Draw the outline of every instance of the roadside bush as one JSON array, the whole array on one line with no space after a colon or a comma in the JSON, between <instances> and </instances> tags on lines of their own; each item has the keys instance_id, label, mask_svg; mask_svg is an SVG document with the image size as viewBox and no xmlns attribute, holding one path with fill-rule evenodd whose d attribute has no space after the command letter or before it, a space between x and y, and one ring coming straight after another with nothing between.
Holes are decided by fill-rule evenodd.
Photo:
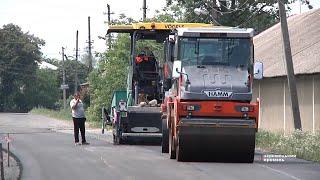
<instances>
[{"instance_id":1,"label":"roadside bush","mask_svg":"<svg viewBox=\"0 0 320 180\"><path fill-rule=\"evenodd\" d=\"M89 121L94 121L99 122L101 115L101 108L103 107L110 108L113 92L116 90L126 89L127 80L126 82L128 72L127 70L129 53L130 51L130 41L128 35L119 35L112 46L112 48L102 55L101 59L99 62L99 67L91 73L89 77L90 89L90 106L87 110L87 114Z\"/></svg>"},{"instance_id":2,"label":"roadside bush","mask_svg":"<svg viewBox=\"0 0 320 180\"><path fill-rule=\"evenodd\" d=\"M53 110L39 107L37 108L33 108L31 111L32 114L37 114L42 115L53 118L63 120L72 120L71 111L72 110L68 107L65 111L63 108L59 110Z\"/></svg>"},{"instance_id":3,"label":"roadside bush","mask_svg":"<svg viewBox=\"0 0 320 180\"><path fill-rule=\"evenodd\" d=\"M259 130L261 131L257 133L256 142L257 147L270 151L277 153L285 154L290 155L295 155L300 158L308 160L316 161L320 161L320 132L314 133L301 131L297 130L287 135L283 135L279 133L273 133L263 130Z\"/></svg>"}]
</instances>

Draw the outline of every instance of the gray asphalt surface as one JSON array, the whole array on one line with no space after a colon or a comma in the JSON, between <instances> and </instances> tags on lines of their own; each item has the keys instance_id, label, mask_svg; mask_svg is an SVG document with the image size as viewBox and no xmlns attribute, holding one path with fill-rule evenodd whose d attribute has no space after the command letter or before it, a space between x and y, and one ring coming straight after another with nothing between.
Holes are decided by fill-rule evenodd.
<instances>
[{"instance_id":1,"label":"gray asphalt surface","mask_svg":"<svg viewBox=\"0 0 320 180\"><path fill-rule=\"evenodd\" d=\"M75 180L89 179L128 180L172 180L176 179L193 180L209 180L213 179L224 180L222 179L233 180L243 179L276 180L320 180L320 166L319 164L293 158L286 158L284 162L271 163L263 161L260 153L256 151L255 162L251 164L223 163L211 163L178 162L175 160L170 160L167 154L161 154L161 146L135 145L124 145L114 146L111 141L111 133L101 136L92 131L88 135L89 146L74 146L72 133L70 123L66 123L38 115L24 114L8 114L4 113L0 115L0 141L3 141L4 133L17 133L10 136L14 139L11 145L13 151L20 159L24 168L22 180L54 180L58 179Z\"/></svg>"}]
</instances>

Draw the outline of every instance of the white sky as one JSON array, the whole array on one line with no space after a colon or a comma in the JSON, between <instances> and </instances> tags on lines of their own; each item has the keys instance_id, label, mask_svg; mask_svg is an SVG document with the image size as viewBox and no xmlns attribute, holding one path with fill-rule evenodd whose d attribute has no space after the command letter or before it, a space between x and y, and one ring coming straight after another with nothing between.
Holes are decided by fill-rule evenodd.
<instances>
[{"instance_id":1,"label":"white sky","mask_svg":"<svg viewBox=\"0 0 320 180\"><path fill-rule=\"evenodd\" d=\"M79 30L79 43L80 55L85 53L87 45L88 33L88 24L87 20L89 15L91 18L91 39L94 41L93 46L93 51L102 52L105 50L105 41L101 39L98 39L98 36L105 36L107 26L103 23L107 20L107 15L103 15L107 10L107 4L110 4L112 12L116 13L110 17L115 19L119 14L124 13L129 17L132 17L137 20L142 19L142 0L59 0L0 0L0 27L9 23L13 23L20 26L24 32L28 31L32 34L45 40L47 44L41 49L45 56L61 59L61 55L59 54L62 46L67 47L65 51L67 55L75 55L76 30ZM148 10L147 11L147 17L154 13L155 8L160 9L165 5L165 0L148 0L147 3Z\"/></svg>"},{"instance_id":2,"label":"white sky","mask_svg":"<svg viewBox=\"0 0 320 180\"><path fill-rule=\"evenodd\" d=\"M141 9L143 0L59 0L0 0L0 28L5 24L12 23L21 26L23 31L28 31L32 34L45 40L47 44L41 49L46 57L61 59L60 51L62 46L66 47L66 55L75 55L75 44L76 30L79 30L79 43L80 55L85 53L86 42L88 38L87 16L91 16L91 32L92 40L94 40L93 47L93 52L103 52L106 48L103 40L96 38L99 36L104 36L106 32L106 26L103 21L107 21L107 15L102 14L107 11L107 4L110 4L112 12L116 13L110 17L115 18L121 13L125 13L127 17L132 17L136 20L142 19L142 11ZM165 0L147 0L147 5L148 9L147 13L147 17L151 17L154 13L155 9L161 10L165 5ZM320 0L309 0L315 9L320 7ZM296 2L292 7L293 9L292 14L299 13L299 2ZM307 6L302 6L302 13L308 10Z\"/></svg>"}]
</instances>

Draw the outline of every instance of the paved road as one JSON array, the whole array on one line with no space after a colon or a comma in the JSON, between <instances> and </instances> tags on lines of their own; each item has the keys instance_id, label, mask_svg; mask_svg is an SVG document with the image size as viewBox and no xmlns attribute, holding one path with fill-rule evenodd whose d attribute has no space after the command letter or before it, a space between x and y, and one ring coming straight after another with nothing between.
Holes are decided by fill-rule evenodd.
<instances>
[{"instance_id":1,"label":"paved road","mask_svg":"<svg viewBox=\"0 0 320 180\"><path fill-rule=\"evenodd\" d=\"M60 179L77 180L86 179L135 180L171 180L178 179L191 180L222 179L233 180L243 179L276 180L297 180L301 179L312 180L320 180L320 165L310 162L297 159L285 159L285 162L277 163L268 163L261 160L261 153L256 153L254 164L216 163L185 163L177 162L169 159L167 154L161 154L160 146L124 145L116 146L112 145L110 134L104 136L96 135L93 130L88 140L92 143L88 146L81 146L75 147L73 143L73 139L70 128L71 124L36 115L24 114L0 114L0 133L11 132L19 133L11 135L13 138L12 149L22 162L24 169L22 177L23 180L53 180ZM0 134L0 139L3 139L3 134Z\"/></svg>"}]
</instances>

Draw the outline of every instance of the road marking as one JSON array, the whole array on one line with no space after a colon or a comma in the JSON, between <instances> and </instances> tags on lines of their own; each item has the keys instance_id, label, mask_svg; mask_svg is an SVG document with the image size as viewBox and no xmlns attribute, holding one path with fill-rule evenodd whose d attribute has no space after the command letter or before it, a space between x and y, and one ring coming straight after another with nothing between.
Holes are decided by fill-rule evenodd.
<instances>
[{"instance_id":1,"label":"road marking","mask_svg":"<svg viewBox=\"0 0 320 180\"><path fill-rule=\"evenodd\" d=\"M111 165L101 156L100 157L101 159L104 164L108 167L112 169L117 169Z\"/></svg>"},{"instance_id":2,"label":"road marking","mask_svg":"<svg viewBox=\"0 0 320 180\"><path fill-rule=\"evenodd\" d=\"M130 180L134 180L134 177L132 176L125 175L122 173L124 172L119 171L119 168L117 168L114 166L113 166L106 161L101 155L100 157L101 159L104 164L113 171L114 175L116 172L119 176L123 175L125 176L126 179Z\"/></svg>"},{"instance_id":3,"label":"road marking","mask_svg":"<svg viewBox=\"0 0 320 180\"><path fill-rule=\"evenodd\" d=\"M258 165L266 168L270 170L278 173L286 176L291 178L295 180L302 180L298 178L283 171L275 169L265 165L259 164Z\"/></svg>"}]
</instances>

